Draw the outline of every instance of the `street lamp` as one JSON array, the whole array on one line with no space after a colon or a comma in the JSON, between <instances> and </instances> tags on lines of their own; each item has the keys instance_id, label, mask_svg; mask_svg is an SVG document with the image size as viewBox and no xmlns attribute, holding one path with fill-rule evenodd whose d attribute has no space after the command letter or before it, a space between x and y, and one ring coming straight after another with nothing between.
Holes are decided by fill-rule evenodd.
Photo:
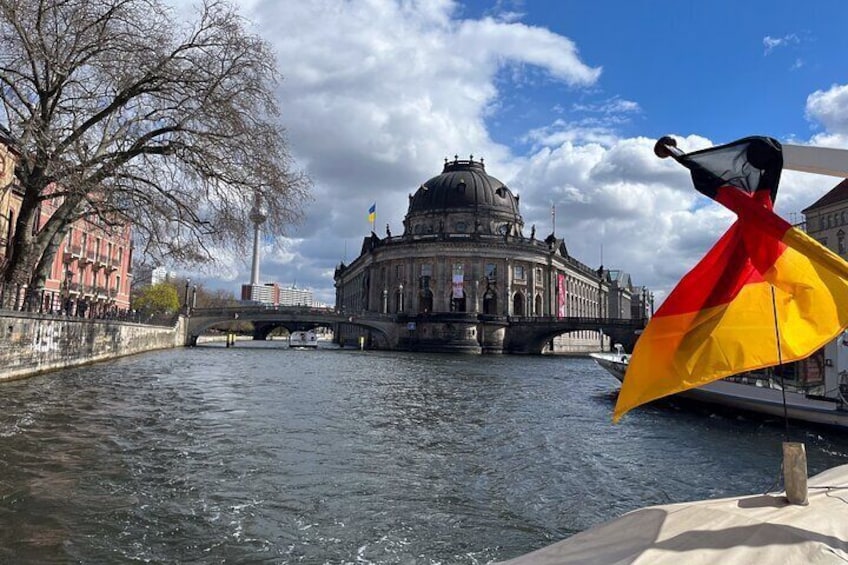
<instances>
[{"instance_id":1,"label":"street lamp","mask_svg":"<svg viewBox=\"0 0 848 565\"><path fill-rule=\"evenodd\" d=\"M185 283L184 302L184 307L186 311L186 313L188 313L189 307L189 300L188 302L189 294L189 290L191 279L187 278Z\"/></svg>"},{"instance_id":2,"label":"street lamp","mask_svg":"<svg viewBox=\"0 0 848 565\"><path fill-rule=\"evenodd\" d=\"M71 308L70 289L72 281L73 275L73 270L69 267L67 267L65 274L64 286L65 290L65 299L63 305L62 305L66 315L70 315Z\"/></svg>"}]
</instances>

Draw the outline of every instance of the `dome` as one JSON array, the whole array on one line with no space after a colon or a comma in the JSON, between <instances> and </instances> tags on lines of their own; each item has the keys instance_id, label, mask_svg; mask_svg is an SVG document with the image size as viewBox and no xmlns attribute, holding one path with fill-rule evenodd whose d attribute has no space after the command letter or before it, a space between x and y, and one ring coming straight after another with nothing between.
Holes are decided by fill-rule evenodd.
<instances>
[{"instance_id":1,"label":"dome","mask_svg":"<svg viewBox=\"0 0 848 565\"><path fill-rule=\"evenodd\" d=\"M408 233L419 234L439 232L456 233L468 232L493 233L518 235L523 224L519 211L519 199L498 179L487 174L482 160L476 161L472 159L446 161L442 173L426 181L410 198L409 207L404 224Z\"/></svg>"}]
</instances>

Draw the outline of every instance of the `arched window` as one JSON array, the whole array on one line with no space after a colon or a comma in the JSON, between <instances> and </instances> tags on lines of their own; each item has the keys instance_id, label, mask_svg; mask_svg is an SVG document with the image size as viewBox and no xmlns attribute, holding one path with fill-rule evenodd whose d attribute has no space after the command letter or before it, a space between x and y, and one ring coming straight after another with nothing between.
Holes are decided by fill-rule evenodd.
<instances>
[{"instance_id":1,"label":"arched window","mask_svg":"<svg viewBox=\"0 0 848 565\"><path fill-rule=\"evenodd\" d=\"M433 293L429 288L425 288L420 291L419 296L419 313L427 313L432 312L433 308Z\"/></svg>"},{"instance_id":2,"label":"arched window","mask_svg":"<svg viewBox=\"0 0 848 565\"><path fill-rule=\"evenodd\" d=\"M497 296L495 291L490 286L486 291L483 297L483 313L487 315L498 315Z\"/></svg>"},{"instance_id":3,"label":"arched window","mask_svg":"<svg viewBox=\"0 0 848 565\"><path fill-rule=\"evenodd\" d=\"M543 315L542 304L542 299L541 295L537 294L535 298L534 305L534 315L539 316Z\"/></svg>"},{"instance_id":4,"label":"arched window","mask_svg":"<svg viewBox=\"0 0 848 565\"><path fill-rule=\"evenodd\" d=\"M513 298L513 316L525 316L525 298L522 292L516 292Z\"/></svg>"}]
</instances>

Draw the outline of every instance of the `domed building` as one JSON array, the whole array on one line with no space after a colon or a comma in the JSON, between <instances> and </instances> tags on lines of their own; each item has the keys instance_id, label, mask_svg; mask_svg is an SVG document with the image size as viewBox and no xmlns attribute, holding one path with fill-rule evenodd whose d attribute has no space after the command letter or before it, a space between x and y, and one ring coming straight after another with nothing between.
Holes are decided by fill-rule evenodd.
<instances>
[{"instance_id":1,"label":"domed building","mask_svg":"<svg viewBox=\"0 0 848 565\"><path fill-rule=\"evenodd\" d=\"M519 197L502 182L486 172L483 161L471 159L446 161L442 173L426 181L409 198L409 207L403 222L403 234L380 237L374 233L364 239L360 254L350 265L340 264L335 272L336 308L348 315L382 315L398 323L399 338L390 344L381 335L350 324L341 326L335 339L343 344L355 344L367 339L368 346L433 351L502 352L509 323L534 317L552 319L570 317L602 318L611 315L630 318L634 294L638 299L647 293L635 292L626 276L611 277L609 271L589 267L569 255L564 241L551 234L539 240L534 225L528 234L519 207ZM595 350L601 347L601 335L596 331L573 332L560 339L561 348Z\"/></svg>"}]
</instances>

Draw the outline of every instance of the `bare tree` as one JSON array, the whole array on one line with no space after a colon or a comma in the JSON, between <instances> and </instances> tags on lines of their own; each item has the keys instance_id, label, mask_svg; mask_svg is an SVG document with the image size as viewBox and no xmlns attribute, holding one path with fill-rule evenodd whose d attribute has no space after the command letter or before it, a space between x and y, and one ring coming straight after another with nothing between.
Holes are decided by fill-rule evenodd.
<instances>
[{"instance_id":1,"label":"bare tree","mask_svg":"<svg viewBox=\"0 0 848 565\"><path fill-rule=\"evenodd\" d=\"M4 124L20 158L15 173L24 196L3 278L6 282L42 286L61 241L74 221L82 217L117 226L132 223L137 251L155 261L189 265L212 261L216 250L245 248L251 232L250 211L257 198L262 203L267 233L279 235L300 216L300 203L308 196L309 180L293 167L282 129L274 89L278 78L274 58L265 42L245 30L245 24L230 5L221 0L203 0L193 23L179 24L175 14L159 0L0 0L0 124ZM51 201L56 210L44 225L37 225L40 208Z\"/></svg>"}]
</instances>

